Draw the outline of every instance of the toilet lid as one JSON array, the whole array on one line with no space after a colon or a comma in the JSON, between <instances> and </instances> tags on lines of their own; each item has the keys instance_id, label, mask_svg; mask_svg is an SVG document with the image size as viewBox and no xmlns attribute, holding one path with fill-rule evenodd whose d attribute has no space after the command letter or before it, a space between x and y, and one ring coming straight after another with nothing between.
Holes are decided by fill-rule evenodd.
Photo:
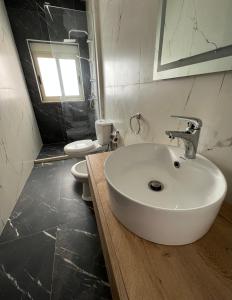
<instances>
[{"instance_id":1,"label":"toilet lid","mask_svg":"<svg viewBox=\"0 0 232 300\"><path fill-rule=\"evenodd\" d=\"M90 140L82 140L73 142L65 146L64 150L70 152L71 151L77 152L81 152L88 151L94 148L95 146L94 142L93 141L89 139Z\"/></svg>"}]
</instances>

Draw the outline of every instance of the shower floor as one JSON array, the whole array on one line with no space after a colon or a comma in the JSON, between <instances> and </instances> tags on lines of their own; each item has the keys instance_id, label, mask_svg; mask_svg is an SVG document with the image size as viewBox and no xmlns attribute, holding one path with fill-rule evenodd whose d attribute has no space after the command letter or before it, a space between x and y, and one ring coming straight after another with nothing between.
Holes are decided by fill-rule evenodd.
<instances>
[{"instance_id":1,"label":"shower floor","mask_svg":"<svg viewBox=\"0 0 232 300\"><path fill-rule=\"evenodd\" d=\"M38 165L35 166L7 223L0 238L0 299L18 300L25 299L45 300L50 299L104 300L111 299L111 295L103 256L92 204L85 203L81 198L81 187L70 174L70 168L77 161L73 159ZM46 152L52 155L51 147L46 150L46 146L42 151L43 157Z\"/></svg>"}]
</instances>

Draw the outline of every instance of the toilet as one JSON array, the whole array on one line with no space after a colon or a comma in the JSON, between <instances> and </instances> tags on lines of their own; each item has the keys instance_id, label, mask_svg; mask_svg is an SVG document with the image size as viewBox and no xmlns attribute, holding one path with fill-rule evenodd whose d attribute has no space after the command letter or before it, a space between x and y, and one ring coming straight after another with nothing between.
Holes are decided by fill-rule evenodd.
<instances>
[{"instance_id":1,"label":"toilet","mask_svg":"<svg viewBox=\"0 0 232 300\"><path fill-rule=\"evenodd\" d=\"M82 194L82 199L86 201L91 201L90 191L88 182L88 178L87 165L86 160L83 160L77 163L72 166L71 171L72 174L78 182L81 182L83 187Z\"/></svg>"},{"instance_id":2,"label":"toilet","mask_svg":"<svg viewBox=\"0 0 232 300\"><path fill-rule=\"evenodd\" d=\"M68 144L64 147L64 152L68 155L73 158L81 158L92 153L95 153L104 151L106 146L110 144L111 140L111 135L112 131L113 123L109 121L101 119L102 120L96 120L95 125L97 140L93 141L89 139L76 141ZM91 201L90 192L88 182L88 174L86 160L82 160L71 167L71 172L77 181L83 183L83 188L82 199L86 201Z\"/></svg>"}]
</instances>

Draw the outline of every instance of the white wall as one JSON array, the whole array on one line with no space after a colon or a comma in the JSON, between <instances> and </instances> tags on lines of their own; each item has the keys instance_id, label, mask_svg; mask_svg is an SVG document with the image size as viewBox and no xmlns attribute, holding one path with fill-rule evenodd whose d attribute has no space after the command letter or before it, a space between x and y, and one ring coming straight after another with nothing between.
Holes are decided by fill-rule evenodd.
<instances>
[{"instance_id":1,"label":"white wall","mask_svg":"<svg viewBox=\"0 0 232 300\"><path fill-rule=\"evenodd\" d=\"M97 79L91 83L91 87L92 93L95 97L94 103L95 109L96 118L102 118L101 113L104 109L103 108L104 102L98 100L103 98L103 83L101 79L102 78L102 74L101 47L101 43L99 34L100 34L99 30L95 30L96 23L100 20L96 19L100 15L95 12L98 11L98 5L97 1L93 0L86 0L87 21L88 27L88 38L93 41L87 45L89 45L89 56L92 62L90 65L90 71L91 77Z\"/></svg>"},{"instance_id":2,"label":"white wall","mask_svg":"<svg viewBox=\"0 0 232 300\"><path fill-rule=\"evenodd\" d=\"M11 212L30 173L33 166L33 161L36 157L41 147L42 143L26 87L17 52L8 19L3 0L0 0L0 232L1 232Z\"/></svg>"},{"instance_id":3,"label":"white wall","mask_svg":"<svg viewBox=\"0 0 232 300\"><path fill-rule=\"evenodd\" d=\"M105 117L114 120L115 127L120 130L123 144L148 141L159 143L168 144L169 140L163 131L167 129L182 129L186 124L170 118L171 114L195 116L203 119L203 126L200 139L199 151L218 165L224 173L228 181L229 189L227 200L232 201L232 72L227 72L159 81L152 81L155 44L156 23L159 4L159 0L99 0L100 28L103 65L104 71ZM129 117L136 112L142 112L144 119L141 135L136 136L131 133L129 127Z\"/></svg>"}]
</instances>

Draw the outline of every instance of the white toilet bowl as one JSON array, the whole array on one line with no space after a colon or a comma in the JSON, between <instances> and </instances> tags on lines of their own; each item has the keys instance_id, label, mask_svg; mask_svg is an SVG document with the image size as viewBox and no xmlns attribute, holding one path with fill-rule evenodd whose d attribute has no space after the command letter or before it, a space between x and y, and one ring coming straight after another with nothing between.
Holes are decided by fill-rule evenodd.
<instances>
[{"instance_id":1,"label":"white toilet bowl","mask_svg":"<svg viewBox=\"0 0 232 300\"><path fill-rule=\"evenodd\" d=\"M76 180L83 183L83 186L82 199L86 201L91 201L91 197L88 182L88 176L87 165L86 160L82 160L84 161L81 161L72 166L71 171L72 175L74 176Z\"/></svg>"}]
</instances>

